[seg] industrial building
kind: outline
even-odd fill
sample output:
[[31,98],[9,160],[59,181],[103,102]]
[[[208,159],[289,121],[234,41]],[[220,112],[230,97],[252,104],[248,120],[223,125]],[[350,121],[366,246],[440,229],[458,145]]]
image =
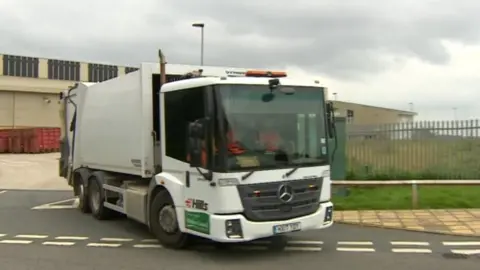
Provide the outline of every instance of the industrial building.
[[[0,128],[47,127],[59,127],[59,110],[58,93],[79,81],[86,82],[99,82],[137,70],[135,67],[131,67],[74,61],[2,54],[0,58],[1,63],[0,68]],[[405,111],[401,111],[385,108],[375,107],[358,104],[334,101],[339,116],[347,117],[347,122],[358,124],[373,124],[412,121],[416,113]],[[167,70],[168,74],[175,75],[175,68],[170,68],[181,65],[169,65]],[[232,72],[245,69],[225,68]]]
[[337,116],[345,117],[348,124],[363,125],[391,124],[396,123],[400,123],[413,122],[414,118],[417,114],[414,112],[374,106],[340,101],[333,101],[337,112]]

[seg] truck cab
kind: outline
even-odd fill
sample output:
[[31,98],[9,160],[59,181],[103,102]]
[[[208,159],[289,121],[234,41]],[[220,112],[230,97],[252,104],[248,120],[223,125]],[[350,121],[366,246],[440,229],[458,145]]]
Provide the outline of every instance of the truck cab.
[[[330,170],[328,150],[329,124],[325,99],[325,89],[316,82],[300,81],[286,78],[284,73],[246,72],[246,77],[199,78],[164,86],[161,90],[167,111],[169,99],[175,99],[175,95],[184,95],[185,100],[175,108],[176,112],[171,114],[172,119],[168,119],[169,111],[165,115],[164,128],[166,139],[173,135],[179,142],[164,145],[167,154],[164,158],[163,171],[158,177],[188,178],[189,187],[184,190],[185,207],[182,213],[186,231],[198,235],[208,235],[211,239],[223,242],[246,241],[294,231],[325,228],[332,224],[332,209],[330,184]],[[190,114],[187,123],[178,126],[174,116],[183,112]],[[169,148],[178,152],[177,158],[169,156]],[[179,89],[192,89],[187,91]]]

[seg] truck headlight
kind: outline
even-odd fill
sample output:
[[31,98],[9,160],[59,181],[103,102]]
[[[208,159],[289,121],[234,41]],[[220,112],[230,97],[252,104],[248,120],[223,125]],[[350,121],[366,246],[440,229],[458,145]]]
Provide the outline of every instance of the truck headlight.
[[226,220],[225,223],[225,228],[226,236],[229,238],[236,239],[243,238],[243,233],[240,219],[234,219],[230,220]]
[[222,179],[218,179],[218,185],[221,186],[235,186],[239,184],[239,180],[236,178],[224,178]]
[[332,221],[333,217],[333,208],[332,206],[328,206],[327,208],[326,206],[325,212],[324,223],[328,223]]

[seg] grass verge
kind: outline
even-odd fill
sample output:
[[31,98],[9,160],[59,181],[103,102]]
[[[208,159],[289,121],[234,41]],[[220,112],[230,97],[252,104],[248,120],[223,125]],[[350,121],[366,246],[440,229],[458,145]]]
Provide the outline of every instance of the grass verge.
[[[333,195],[333,201],[336,210],[382,210],[389,209],[393,210],[408,209],[412,209],[411,191],[411,187],[365,187],[360,188],[348,188],[349,192],[348,196]],[[444,209],[467,208],[480,208],[480,187],[472,186],[465,186],[437,187],[430,186],[418,188],[418,209]]]

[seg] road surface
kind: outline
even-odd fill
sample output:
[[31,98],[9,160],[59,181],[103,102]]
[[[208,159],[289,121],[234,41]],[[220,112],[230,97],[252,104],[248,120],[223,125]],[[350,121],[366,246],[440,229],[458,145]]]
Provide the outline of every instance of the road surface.
[[197,241],[193,247],[186,251],[175,251],[162,248],[151,236],[145,226],[123,218],[107,221],[98,221],[76,210],[71,192],[54,191],[0,190],[0,269],[37,269],[99,269],[100,267],[110,269],[215,269],[274,268],[278,270],[290,270],[299,267],[306,269],[330,268],[367,270],[434,269],[479,269],[480,260],[480,239],[361,227],[337,224],[329,230],[310,232],[302,232],[289,237],[287,247],[283,250],[274,249],[268,241],[263,241],[246,245],[228,245],[229,249],[217,250],[213,244],[206,241]]

